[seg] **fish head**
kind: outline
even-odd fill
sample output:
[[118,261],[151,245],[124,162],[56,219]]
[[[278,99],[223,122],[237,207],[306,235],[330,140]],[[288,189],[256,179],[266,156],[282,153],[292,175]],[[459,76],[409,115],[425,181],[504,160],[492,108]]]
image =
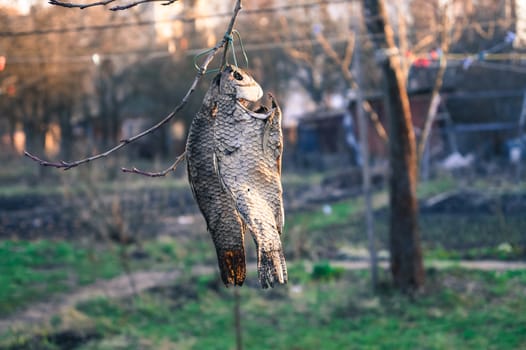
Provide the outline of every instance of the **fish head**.
[[237,101],[241,101],[256,102],[261,99],[263,95],[263,91],[260,85],[246,72],[240,68],[229,65],[221,72],[220,85],[220,90],[222,94],[234,96]]
[[270,107],[261,104],[261,100],[263,96],[263,91],[261,87],[253,78],[250,74],[240,68],[229,65],[227,65],[220,75],[220,88],[221,94],[226,95],[233,96],[238,106],[245,110],[251,117],[264,120],[268,118],[276,109],[274,104]]

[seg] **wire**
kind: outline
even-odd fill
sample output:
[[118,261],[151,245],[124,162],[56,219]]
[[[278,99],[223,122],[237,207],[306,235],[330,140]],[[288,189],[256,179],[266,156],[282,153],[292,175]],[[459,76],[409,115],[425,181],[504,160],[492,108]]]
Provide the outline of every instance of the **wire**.
[[[92,62],[92,55],[79,55],[77,56],[63,56],[53,60],[43,57],[37,57],[11,56],[8,61],[8,64],[48,63],[73,63]],[[262,43],[258,44],[243,44],[242,51],[256,51],[282,48],[285,47],[293,47],[299,45],[304,45],[308,44],[313,45],[320,45],[315,39],[309,38],[307,39],[298,39],[287,41]],[[98,53],[102,56],[107,57],[115,57],[137,55],[152,57],[169,57],[173,54],[163,50],[143,50],[139,51],[127,51],[108,53]],[[200,48],[196,49],[190,49],[185,51],[185,56],[195,56],[196,60],[198,60],[203,52],[208,52],[209,48]],[[342,39],[339,37],[326,38],[330,43],[335,44],[346,43],[348,39]],[[247,65],[249,60],[245,58]]]
[[[45,63],[80,63],[86,61],[92,62],[92,55],[79,55],[77,56],[63,56],[53,60],[42,57],[37,57],[11,56],[8,61],[8,64]],[[287,41],[273,42],[268,42],[256,44],[244,44],[243,47],[245,51],[256,51],[298,46],[303,45],[320,45],[316,39],[309,38],[297,39]],[[116,57],[130,55],[146,55],[158,57],[167,57],[173,55],[163,50],[136,50],[134,51],[128,51],[100,53],[103,57]],[[486,54],[483,61],[473,61],[475,62],[515,60],[526,60],[526,53],[522,54],[514,52],[502,53]],[[469,58],[477,57],[479,53],[468,53],[464,54],[450,53],[447,56],[448,61],[463,61]],[[198,48],[184,51],[186,56],[194,56],[208,50],[207,48]],[[339,37],[328,37],[327,40],[332,44],[342,44],[348,41]],[[428,58],[429,54],[419,54],[412,56],[415,58]]]
[[[231,17],[231,12],[226,13],[212,14],[189,16],[179,16],[171,19],[142,21],[134,22],[127,22],[102,25],[84,26],[65,28],[58,28],[40,29],[29,31],[22,31],[14,32],[12,31],[0,32],[0,37],[6,37],[29,36],[55,34],[62,34],[66,33],[87,31],[94,30],[102,30],[122,28],[137,26],[145,26],[160,23],[166,23],[179,21],[184,22],[191,22],[198,19],[225,18]],[[324,0],[313,2],[300,4],[286,5],[256,9],[249,9],[243,10],[243,15],[249,15],[287,11],[300,8],[310,8],[322,5],[350,3],[354,0]]]
[[[8,31],[0,32],[0,37],[35,36],[54,34],[64,34],[73,32],[94,31],[98,31],[138,26],[146,26],[160,23],[181,22],[191,22],[197,19],[226,18],[230,17],[231,13],[222,13],[218,14],[212,14],[189,16],[180,16],[170,19],[129,22],[101,25],[84,26],[65,28],[57,28],[41,29],[29,31]],[[256,9],[249,9],[243,10],[244,15],[252,15],[264,13],[270,13],[284,11],[288,11],[299,8],[310,8],[322,5],[350,3],[354,0],[326,0],[321,1],[301,4],[287,5]],[[512,24],[514,20],[498,19],[470,23],[467,27],[496,25],[503,26],[508,26]],[[441,27],[437,26],[435,31],[429,31],[426,33],[437,33],[441,31]]]

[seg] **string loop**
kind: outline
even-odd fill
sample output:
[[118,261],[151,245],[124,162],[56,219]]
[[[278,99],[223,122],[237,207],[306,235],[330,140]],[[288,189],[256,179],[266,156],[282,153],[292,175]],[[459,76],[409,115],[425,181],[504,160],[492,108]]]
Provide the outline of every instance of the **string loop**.
[[[233,63],[235,67],[239,68],[236,51],[235,44],[234,36],[237,37],[241,51],[243,57],[245,62],[245,69],[248,69],[249,62],[247,54],[239,31],[234,29],[231,33],[226,32],[224,36],[225,42],[226,40],[224,49],[226,52],[225,57],[228,57],[228,50],[231,49],[232,55]],[[198,64],[198,60],[209,53],[215,49],[208,49],[204,51],[195,55],[193,60],[195,69],[199,72],[201,69],[200,65]],[[215,73],[221,70],[219,67],[214,69],[210,69],[205,73]],[[224,59],[226,60],[225,64],[228,65],[228,59]]]

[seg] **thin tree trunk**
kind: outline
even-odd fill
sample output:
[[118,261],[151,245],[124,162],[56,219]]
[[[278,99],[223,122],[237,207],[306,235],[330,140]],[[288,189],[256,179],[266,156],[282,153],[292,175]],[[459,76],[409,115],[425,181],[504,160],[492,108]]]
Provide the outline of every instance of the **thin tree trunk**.
[[417,170],[417,164],[416,145],[405,81],[400,65],[400,60],[394,39],[392,28],[389,26],[385,4],[383,0],[364,0],[364,9],[367,28],[379,50],[383,50],[386,58],[381,64],[385,77],[390,118],[389,126],[390,188],[390,255],[391,271],[396,288],[409,292],[424,286],[424,273],[420,240],[418,229],[418,206],[416,198]]
[[71,107],[66,107],[59,111],[60,119],[59,119],[61,134],[61,141],[60,150],[62,159],[68,160],[73,158],[73,128],[70,121],[71,115]]
[[240,311],[241,298],[239,290],[239,288],[234,287],[234,320],[235,324],[236,346],[236,350],[243,350],[242,330],[241,325],[241,309]]
[[10,116],[8,116],[8,124],[10,141],[10,145],[12,154],[16,154],[17,149],[16,151],[15,135],[17,130],[16,127],[16,120],[14,117]]
[[[375,241],[373,217],[371,182],[369,155],[368,126],[367,121],[363,107],[363,91],[359,88],[357,91],[358,96],[357,101],[358,108],[357,109],[359,129],[360,139],[360,149],[363,161],[362,170],[362,187],[365,204],[365,213],[366,229],[368,240],[370,260],[371,281],[372,289],[375,292],[378,282],[378,267],[376,250],[375,245]],[[358,85],[362,87],[361,80],[361,41],[358,41],[355,60],[357,74]]]

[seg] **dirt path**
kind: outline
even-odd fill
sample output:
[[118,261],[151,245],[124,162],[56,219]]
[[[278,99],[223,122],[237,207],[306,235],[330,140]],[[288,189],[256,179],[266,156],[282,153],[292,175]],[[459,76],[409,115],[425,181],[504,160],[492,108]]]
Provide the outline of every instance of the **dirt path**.
[[[83,287],[70,293],[51,297],[51,300],[33,303],[27,308],[4,319],[0,319],[0,334],[12,329],[39,324],[48,320],[54,315],[63,314],[74,308],[76,304],[100,297],[109,298],[120,298],[125,297],[159,286],[167,286],[174,282],[182,273],[176,270],[168,272],[146,271],[135,272],[130,275],[122,275],[109,280],[101,280],[91,285]],[[213,272],[213,268],[202,267],[198,267],[192,270],[192,274],[208,274]]]
[[[526,262],[510,262],[494,260],[467,261],[441,260],[434,260],[425,263],[426,268],[433,267],[439,269],[457,267],[465,269],[487,271],[500,271],[519,270],[526,269]],[[369,262],[365,260],[362,261],[331,261],[331,265],[341,267],[350,270],[369,269]],[[388,261],[381,261],[378,266],[384,269],[388,268]]]
[[[73,309],[78,303],[99,297],[110,298],[123,298],[149,289],[154,287],[170,285],[181,275],[180,271],[161,272],[153,271],[140,271],[129,275],[124,275],[108,280],[102,280],[67,294],[53,297],[51,301],[39,302],[32,304],[26,309],[0,320],[0,334],[9,330],[41,324],[49,320],[53,315],[64,314]],[[442,260],[426,262],[426,267],[445,268],[458,267],[467,269],[489,271],[526,270],[526,262],[480,261],[453,261]],[[330,265],[342,267],[348,270],[354,270],[369,269],[368,261],[362,261],[332,261]],[[192,271],[192,275],[201,275],[214,273],[215,267],[197,266]],[[385,261],[381,261],[380,268],[387,269],[389,264]],[[249,271],[256,271],[255,264],[248,265]]]

